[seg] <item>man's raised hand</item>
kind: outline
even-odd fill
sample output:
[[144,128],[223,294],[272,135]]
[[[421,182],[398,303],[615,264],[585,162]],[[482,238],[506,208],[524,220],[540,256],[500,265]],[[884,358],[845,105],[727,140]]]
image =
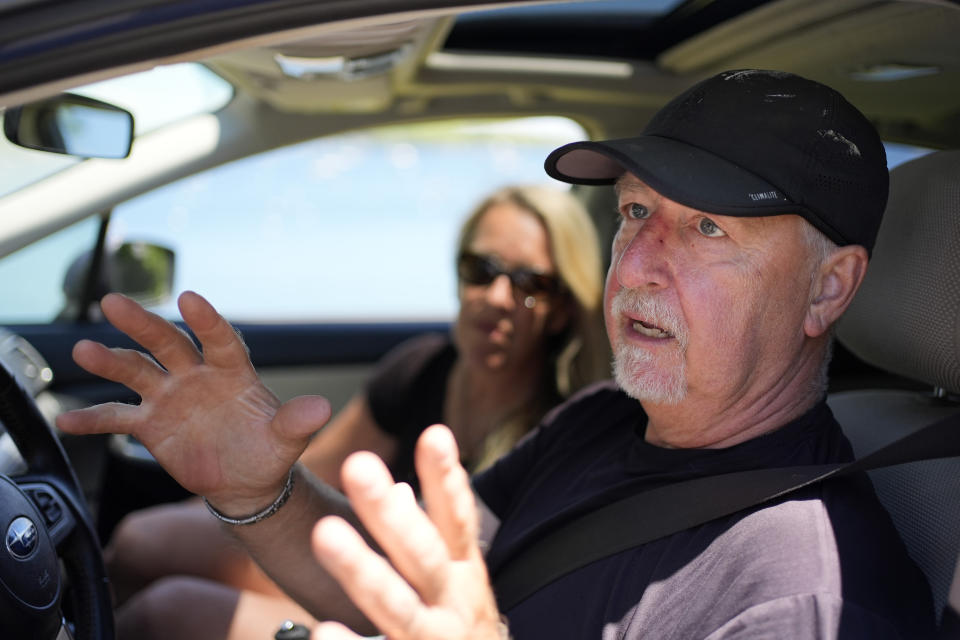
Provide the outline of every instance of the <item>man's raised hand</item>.
[[[420,509],[408,484],[395,484],[383,463],[370,453],[355,453],[345,462],[342,472],[343,486],[356,514],[391,562],[371,550],[357,532],[343,520],[332,516],[322,519],[313,530],[314,555],[337,580],[359,609],[391,640],[500,640],[502,627],[477,539],[479,522],[477,509],[465,470],[460,464],[455,442],[449,429],[435,424],[421,435],[416,449],[416,464],[427,511]],[[337,623],[323,623],[314,630],[313,640],[355,639],[359,637]]]
[[107,295],[100,304],[108,321],[143,347],[155,358],[134,350],[107,347],[91,341],[79,341],[73,351],[74,360],[85,370],[128,387],[142,397],[139,406],[111,403],[64,413],[56,419],[58,427],[69,434],[118,433],[134,435],[184,488],[207,497],[216,506],[228,514],[244,514],[257,511],[277,496],[289,470],[305,447],[311,435],[330,418],[330,404],[320,396],[303,396],[283,404],[262,384],[251,363],[245,345],[229,323],[200,295],[185,291],[178,300],[183,319],[197,337],[202,350],[179,328],[118,293]]

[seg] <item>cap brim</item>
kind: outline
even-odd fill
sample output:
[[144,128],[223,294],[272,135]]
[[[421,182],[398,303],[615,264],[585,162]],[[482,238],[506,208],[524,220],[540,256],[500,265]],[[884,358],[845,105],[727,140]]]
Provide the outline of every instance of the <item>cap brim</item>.
[[647,135],[642,137],[598,142],[592,141],[577,142],[565,145],[552,152],[545,161],[545,170],[551,177],[569,183],[591,185],[613,184],[624,172],[632,173],[663,195],[686,206],[716,214],[753,217],[786,213],[799,213],[797,204],[790,201],[780,189],[752,173],[714,154],[673,139]]

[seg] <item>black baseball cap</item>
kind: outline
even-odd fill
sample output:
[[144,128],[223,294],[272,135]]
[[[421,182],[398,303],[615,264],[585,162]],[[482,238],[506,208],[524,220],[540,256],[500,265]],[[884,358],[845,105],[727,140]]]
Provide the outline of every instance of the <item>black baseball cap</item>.
[[570,183],[591,185],[612,184],[625,172],[631,172],[667,198],[698,210],[723,215],[753,217],[787,214],[799,214],[839,245],[858,244],[871,252],[887,199],[889,181],[884,147],[874,126],[838,92],[818,82],[781,71],[746,69],[723,72],[694,85],[658,111],[638,137],[612,140],[575,142],[558,148],[547,157],[544,169],[553,178]]

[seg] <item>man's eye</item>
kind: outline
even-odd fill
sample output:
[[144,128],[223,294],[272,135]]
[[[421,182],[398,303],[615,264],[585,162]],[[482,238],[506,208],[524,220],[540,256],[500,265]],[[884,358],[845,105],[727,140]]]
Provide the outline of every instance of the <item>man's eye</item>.
[[630,203],[627,208],[627,213],[629,218],[639,220],[647,219],[650,214],[646,206],[638,203]]
[[724,231],[719,228],[711,219],[703,217],[698,221],[698,229],[701,234],[708,237],[721,237],[726,235]]

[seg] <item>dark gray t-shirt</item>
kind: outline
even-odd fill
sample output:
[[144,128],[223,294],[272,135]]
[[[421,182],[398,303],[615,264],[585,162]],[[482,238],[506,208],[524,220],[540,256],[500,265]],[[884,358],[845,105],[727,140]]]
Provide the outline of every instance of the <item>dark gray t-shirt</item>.
[[[864,477],[819,484],[765,508],[753,508],[602,559],[558,579],[506,613],[515,640],[577,638],[681,640],[743,638],[797,639],[830,638],[925,638],[932,633],[933,608],[926,579],[909,559],[893,526]],[[777,431],[724,450],[672,450],[651,446],[643,440],[646,418],[639,404],[608,383],[586,390],[548,416],[539,430],[489,470],[473,479],[479,495],[502,522],[486,557],[492,574],[519,550],[559,524],[588,509],[644,489],[693,477],[756,468],[846,461],[853,457],[850,446],[824,402]]]

